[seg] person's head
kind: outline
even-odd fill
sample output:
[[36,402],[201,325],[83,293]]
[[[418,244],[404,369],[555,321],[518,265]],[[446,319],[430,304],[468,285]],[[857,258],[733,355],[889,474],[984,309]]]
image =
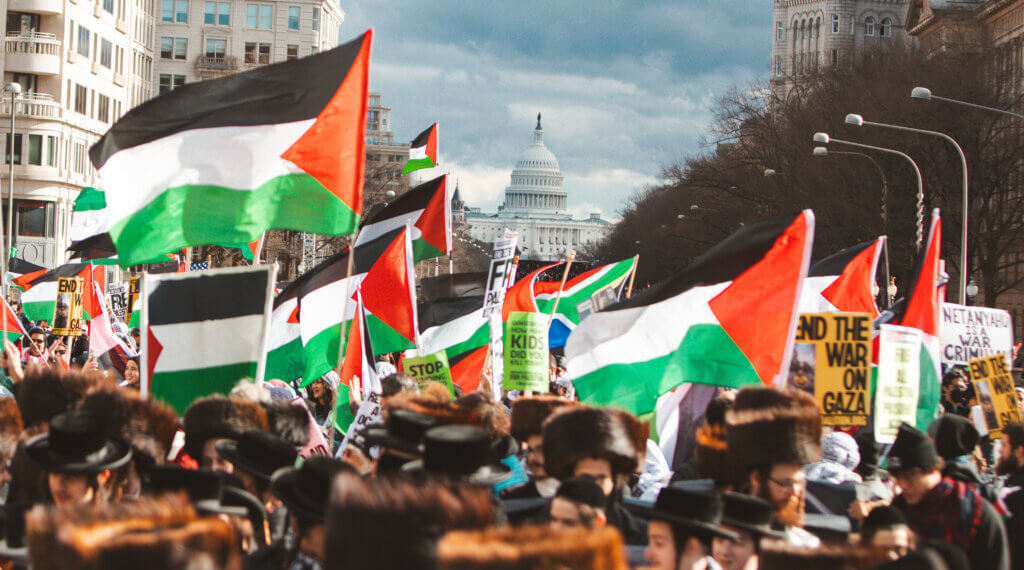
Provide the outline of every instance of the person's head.
[[544,422],[542,431],[545,473],[560,480],[584,476],[593,479],[605,492],[606,496],[611,496],[614,490],[630,476],[636,472],[642,454],[646,450],[639,441],[640,435],[647,427],[630,414],[616,410],[595,408],[579,405],[562,408],[554,413]]
[[903,496],[908,503],[912,505],[920,501],[922,497],[941,482],[944,464],[937,452],[934,444],[925,433],[903,422],[899,428],[896,439],[890,452],[888,470],[902,490]]
[[574,465],[572,473],[572,477],[577,478],[586,478],[594,482],[601,490],[606,497],[611,495],[618,483],[616,475],[609,460],[605,458],[589,456],[579,458]]
[[185,439],[184,451],[199,463],[201,468],[231,473],[231,464],[220,457],[216,449],[216,442],[222,439],[238,439],[245,430],[253,428],[267,431],[269,427],[266,410],[259,404],[243,398],[229,398],[218,395],[199,399],[192,403],[186,411],[183,420]]
[[758,467],[751,471],[749,477],[749,483],[752,495],[772,503],[775,510],[775,519],[778,523],[789,526],[802,526],[803,522],[806,479],[801,465],[794,463],[777,463],[766,466]]
[[0,489],[11,479],[8,469],[8,464],[13,458],[24,427],[20,411],[14,398],[0,398]]
[[140,380],[139,357],[131,357],[126,361],[124,377],[126,382],[129,386],[138,386]]
[[739,493],[725,492],[722,497],[724,507],[721,524],[722,529],[735,533],[735,537],[727,537],[717,536],[712,539],[712,555],[724,570],[742,570],[757,569],[759,561],[760,543],[762,538],[781,538],[785,536],[771,528],[774,512],[772,504],[760,499]]
[[861,544],[871,549],[877,560],[896,560],[907,555],[916,545],[916,539],[905,518],[899,510],[890,506],[880,506],[873,509],[863,522],[861,530]]
[[549,514],[550,526],[554,529],[563,529],[581,527],[589,529],[606,525],[607,519],[605,508],[607,500],[603,490],[593,481],[587,478],[571,478],[562,483],[551,502]]
[[758,537],[751,533],[730,527],[726,527],[736,533],[737,537],[732,539],[717,537],[713,539],[711,555],[724,570],[753,570],[757,568]]
[[37,326],[32,328],[29,332],[30,348],[30,354],[33,356],[40,356],[45,351],[46,347],[45,345],[47,337],[45,330],[41,327]]
[[964,394],[968,389],[968,382],[966,373],[962,370],[958,368],[952,368],[944,374],[942,382],[943,391],[956,394]]
[[999,452],[996,465],[996,472],[1000,475],[1008,475],[1021,470],[1024,466],[1024,424],[1017,422],[1013,422],[1004,427],[1003,434],[1000,439]]
[[510,432],[524,450],[527,469],[533,479],[542,479],[547,477],[544,464],[542,426],[545,420],[557,410],[573,403],[562,398],[550,396],[521,397],[512,404]]
[[141,336],[140,327],[136,327],[131,329],[130,334],[137,347],[141,347],[141,341],[140,343]]
[[407,373],[397,372],[386,377],[381,381],[382,397],[386,398],[397,394],[401,392],[410,392],[414,394],[419,392],[418,384],[414,378]]
[[946,413],[931,422],[928,427],[927,433],[934,443],[939,456],[946,460],[952,460],[964,455],[972,454],[980,438],[979,433],[968,418],[952,413]]
[[653,568],[673,570],[679,568],[688,570],[695,567],[702,567],[705,558],[710,554],[712,542],[715,537],[734,539],[736,534],[721,528],[723,506],[722,499],[716,495],[690,491],[672,486],[661,489],[653,506],[627,505],[628,509],[648,520],[648,544],[644,555]]
[[508,436],[510,431],[510,419],[503,406],[481,392],[477,391],[457,398],[454,402],[460,406],[476,412],[482,420],[482,427],[488,431],[492,438],[498,438]]
[[110,471],[106,470],[97,474],[83,474],[47,473],[47,487],[55,505],[62,506],[93,503],[99,488],[110,476]]
[[325,393],[325,382],[321,379],[316,379],[310,386],[310,391],[313,398],[318,400],[323,398]]

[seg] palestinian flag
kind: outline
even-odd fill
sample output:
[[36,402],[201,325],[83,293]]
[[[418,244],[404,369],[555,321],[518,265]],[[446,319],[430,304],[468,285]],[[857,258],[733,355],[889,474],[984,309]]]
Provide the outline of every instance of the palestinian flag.
[[6,340],[13,343],[17,343],[19,339],[27,334],[20,320],[17,315],[6,301],[1,298],[3,315],[6,333]]
[[748,225],[708,251],[680,273],[627,300],[588,317],[571,333],[565,348],[568,372],[581,402],[599,405],[615,405],[640,416],[654,411],[658,398],[684,382],[734,387],[759,384],[772,385],[783,378],[788,368],[798,315],[797,307],[811,252],[814,224],[813,212],[807,210],[794,217],[780,217]]
[[398,197],[366,218],[357,237],[356,246],[376,238],[388,232],[411,224],[413,228],[413,250],[416,262],[448,254],[451,250],[451,203],[446,188],[446,174],[419,185]]
[[921,330],[924,335],[920,355],[920,382],[917,412],[917,428],[924,430],[934,420],[941,396],[941,343],[939,337],[940,308],[944,298],[944,292],[940,292],[940,265],[941,225],[939,210],[934,209],[925,245],[916,262],[912,280],[905,289],[907,296],[897,301],[885,316],[890,318],[885,323],[905,326]]
[[[382,350],[382,352],[392,352],[418,346],[419,332],[417,321],[414,263],[410,226],[403,226],[396,235],[392,233],[382,235],[378,240],[389,245],[378,255],[374,255],[374,261],[360,284],[362,302],[367,312],[375,317],[388,330],[384,331],[381,327],[369,328],[369,337],[375,346],[383,342],[387,348],[395,347],[395,350]],[[355,259],[359,260],[361,249],[357,246]],[[391,338],[382,338],[381,333],[388,334]],[[365,248],[363,254],[370,253]]]
[[254,268],[232,268],[209,271],[147,276],[142,304],[142,349],[143,393],[164,401],[181,415],[195,399],[212,394],[227,394],[243,377],[263,381],[262,361],[265,347],[266,314],[271,306],[272,272],[270,267]]
[[[26,290],[21,296],[22,308],[29,320],[36,321],[44,320],[49,321],[53,320],[59,277],[81,277],[86,292],[91,291],[95,280],[101,285],[101,289],[105,287],[105,279],[103,267],[95,268],[89,263],[69,263],[56,268],[45,273],[28,282],[21,282]],[[94,305],[91,295],[85,293],[83,297],[83,317],[88,320],[99,313],[99,307]]]
[[875,240],[856,245],[811,264],[801,297],[800,306],[800,313],[841,312],[856,312],[869,313],[876,318],[879,313],[875,300],[873,289],[879,258],[885,246],[886,237],[882,236]]
[[353,320],[347,339],[343,360],[339,374],[338,388],[335,403],[334,424],[342,433],[346,432],[355,418],[349,405],[349,396],[355,380],[358,377],[361,394],[364,400],[373,391],[380,392],[380,383],[376,373],[373,351],[367,334],[361,294],[356,292],[356,314],[361,316]]
[[106,195],[107,213],[97,231],[108,234],[123,266],[132,266],[185,246],[221,243],[244,244],[255,240],[268,229],[284,229],[330,235],[350,234],[357,228],[362,199],[371,30],[363,36],[340,47],[300,59],[270,65],[218,79],[188,84],[140,105],[125,115],[90,149],[90,157],[101,178]]
[[401,174],[403,175],[418,170],[437,166],[438,130],[438,124],[435,123],[419,134],[410,144],[410,157]]
[[33,279],[46,273],[47,268],[28,262],[16,257],[12,257],[9,262],[9,266],[6,274],[8,284],[15,286],[24,291],[25,289],[18,283],[29,282]]
[[[626,260],[596,268],[586,272],[569,281],[565,285],[549,330],[549,348],[555,348],[564,346],[569,334],[581,321],[580,309],[587,313],[595,310],[593,304],[595,300],[608,297],[617,302],[623,289],[636,265],[636,258],[631,258]],[[539,312],[550,314],[554,308],[555,300],[561,281],[539,282],[534,286],[535,301]]]
[[125,353],[129,352],[127,347],[113,332],[110,316],[105,309],[104,296],[98,283],[94,283],[92,289],[85,295],[91,297],[93,306],[98,307],[98,312],[89,323],[88,331],[90,351],[97,356],[101,355],[115,348],[119,348]]
[[263,239],[263,234],[258,239],[246,244],[217,244],[222,247],[234,249],[238,249],[241,251],[243,259],[250,262],[255,262],[257,252],[259,251],[260,243]]
[[289,383],[294,380],[301,377],[304,371],[305,361],[301,335],[301,329],[298,318],[298,287],[295,281],[275,298],[271,318],[268,345],[266,379],[279,379]]

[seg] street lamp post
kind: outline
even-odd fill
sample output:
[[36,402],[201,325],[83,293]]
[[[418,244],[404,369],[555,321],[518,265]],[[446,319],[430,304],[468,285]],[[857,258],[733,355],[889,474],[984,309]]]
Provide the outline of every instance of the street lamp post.
[[4,85],[4,92],[10,93],[10,133],[9,146],[10,152],[8,157],[9,165],[7,223],[7,237],[6,244],[0,236],[0,246],[4,270],[2,286],[2,293],[5,300],[9,300],[9,286],[7,276],[10,270],[11,252],[13,245],[13,212],[14,178],[15,130],[16,102],[21,92],[21,84],[14,82]]
[[1022,115],[1009,111],[968,102],[934,95],[929,88],[922,87],[914,87],[911,92],[911,98],[920,100],[945,102],[964,106],[972,108],[1011,116],[1020,119],[1024,119],[1024,115]]
[[966,300],[967,272],[968,272],[967,240],[969,199],[968,190],[968,172],[966,158],[959,144],[951,137],[943,133],[897,125],[865,121],[861,115],[855,114],[848,114],[845,119],[845,123],[856,126],[872,126],[939,137],[952,144],[960,157],[962,168],[962,224],[959,286],[958,297],[959,304],[966,305]]

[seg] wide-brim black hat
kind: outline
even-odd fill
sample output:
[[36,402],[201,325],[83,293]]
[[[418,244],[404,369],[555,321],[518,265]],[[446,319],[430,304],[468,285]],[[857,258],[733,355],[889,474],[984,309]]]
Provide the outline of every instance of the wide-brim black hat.
[[774,507],[767,501],[739,493],[725,492],[722,496],[724,506],[721,524],[726,527],[749,533],[756,537],[784,539],[785,533],[771,529],[771,522],[774,515]]
[[183,492],[187,494],[192,505],[198,512],[210,514],[223,514],[233,516],[245,517],[247,513],[245,508],[226,505],[224,501],[224,494],[225,486],[223,474],[211,471],[186,469],[177,465],[161,465],[152,467],[148,474],[148,490],[152,493]]
[[653,505],[626,503],[626,508],[642,518],[665,521],[685,528],[700,536],[712,538],[716,537],[734,540],[738,538],[736,534],[720,527],[722,508],[722,500],[712,495],[697,493],[669,486],[662,489]]
[[259,430],[246,430],[238,440],[230,439],[223,439],[215,443],[217,453],[239,470],[264,482],[268,482],[273,474],[280,468],[294,466],[298,456],[297,450],[287,441],[273,434]]
[[414,455],[421,455],[420,445],[424,434],[430,429],[438,425],[437,419],[429,415],[404,409],[391,410],[384,425],[372,425],[363,430],[362,434],[366,444],[371,446],[375,445]]
[[409,462],[402,466],[404,472],[424,472],[447,476],[473,484],[491,486],[506,480],[511,476],[512,469],[496,459],[495,443],[485,429],[479,427],[464,425],[451,425],[433,428],[424,435],[423,458]]
[[[499,462],[494,463],[482,466],[468,475],[444,470],[429,472],[444,475],[452,476],[471,484],[486,486],[492,486],[507,480],[512,474],[511,468]],[[425,467],[423,458],[408,462],[402,466],[402,471],[409,472],[428,472]]]
[[328,501],[331,483],[335,475],[343,471],[351,470],[350,466],[330,457],[317,456],[306,459],[299,467],[283,468],[274,473],[271,479],[271,490],[284,504],[292,514],[308,520],[324,521]]
[[92,474],[120,467],[128,463],[132,455],[131,446],[123,439],[105,434],[101,424],[92,414],[74,411],[56,416],[51,423],[49,433],[39,435],[29,440],[25,445],[25,453],[45,471],[53,473],[84,474]]

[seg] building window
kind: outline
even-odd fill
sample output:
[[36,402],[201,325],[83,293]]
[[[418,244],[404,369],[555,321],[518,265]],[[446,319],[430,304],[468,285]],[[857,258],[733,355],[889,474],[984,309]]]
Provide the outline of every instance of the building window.
[[187,38],[175,38],[163,37],[161,40],[161,58],[185,61],[187,58]]
[[838,67],[838,49],[830,49],[830,63],[833,68]]
[[321,16],[319,7],[314,7],[312,13],[312,25],[311,27],[313,31],[319,31],[320,27],[320,18]]
[[780,21],[776,21],[776,42],[780,42],[784,41],[784,24]]
[[56,137],[52,136],[47,136],[47,166],[54,167],[57,163],[57,146]]
[[881,37],[891,37],[892,31],[892,20],[889,18],[885,18],[881,21],[879,33]]
[[115,13],[114,12],[114,0],[103,0],[103,9],[107,12],[111,14]]
[[49,202],[25,200],[17,200],[15,205],[17,218],[15,223],[19,236],[34,237],[53,237],[54,208],[54,202]]
[[288,9],[288,30],[300,30],[300,15],[301,9],[297,6],[290,6]]
[[110,107],[109,97],[100,93],[97,100],[97,119],[105,123],[110,123],[110,117],[109,113]]
[[245,45],[245,57],[244,59],[246,64],[258,64],[262,65],[270,63],[271,43],[263,43],[247,42]]
[[159,94],[164,94],[182,86],[185,84],[185,76],[176,74],[160,74],[159,79]]
[[287,46],[287,51],[286,60],[290,61],[293,60],[298,59],[298,52],[299,46],[293,44]]
[[101,39],[100,48],[100,64],[109,69],[111,68],[112,62],[112,55],[113,47],[111,42],[105,39]]
[[246,4],[246,27],[262,29],[272,29],[273,6],[264,4]]
[[29,134],[28,139],[28,164],[33,165],[42,165],[43,135],[35,134]]
[[[22,151],[23,137],[21,133],[16,133],[14,136],[14,153],[13,164],[22,164]],[[6,143],[5,164],[11,164],[11,138],[10,134],[5,135]]]
[[875,35],[875,19],[869,16],[865,20],[865,36],[872,37]]
[[212,59],[224,59],[226,54],[226,39],[206,39],[206,46],[205,57]]
[[230,13],[231,3],[221,2],[206,1],[204,4],[204,24],[209,25],[217,25],[226,26],[230,25]]
[[162,0],[162,21],[167,22],[187,23],[188,19],[188,0]]
[[77,48],[78,54],[88,58],[90,53],[90,31],[86,28],[80,25],[78,29],[78,43]]
[[86,115],[88,111],[88,92],[86,87],[81,85],[75,85],[75,111],[80,114]]
[[316,54],[319,52],[319,47],[318,45],[314,45],[312,46],[311,47],[311,55]]

